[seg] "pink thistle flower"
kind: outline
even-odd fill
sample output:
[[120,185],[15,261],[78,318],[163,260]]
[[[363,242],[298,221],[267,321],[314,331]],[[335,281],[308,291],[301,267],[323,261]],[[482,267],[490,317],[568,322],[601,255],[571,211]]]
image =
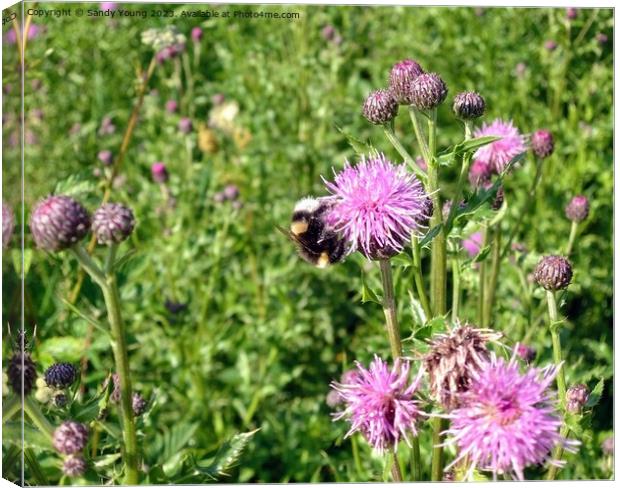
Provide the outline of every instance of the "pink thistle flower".
[[[511,474],[520,481],[524,479],[523,471],[527,466],[541,464],[550,458],[550,453],[556,444],[563,442],[559,429],[562,423],[556,411],[557,396],[549,388],[558,371],[557,366],[549,366],[543,369],[529,368],[522,374],[517,363],[515,351],[509,363],[494,356],[478,371],[473,373],[473,380],[469,389],[462,394],[459,407],[450,413],[451,427],[445,432],[452,437],[444,444],[456,444],[459,450],[458,456],[447,469],[466,459],[469,465],[469,475],[475,468],[492,472],[494,479],[500,474]],[[576,445],[576,441],[565,441],[565,449]]]
[[474,257],[479,253],[482,246],[483,241],[482,232],[475,232],[461,242],[463,247],[470,257]]
[[364,157],[356,166],[352,166],[347,162],[344,169],[336,175],[333,182],[324,181],[328,190],[338,199],[328,217],[328,222],[350,242],[353,250],[359,250],[370,259],[386,259],[400,252],[413,233],[416,233],[428,216],[427,196],[422,185],[415,175],[408,173],[404,165],[395,166],[382,154],[378,153],[369,158]]
[[398,442],[402,439],[409,445],[408,433],[416,437],[417,431],[415,423],[421,412],[418,407],[418,401],[412,399],[419,385],[422,375],[422,368],[412,383],[409,383],[410,364],[406,361],[401,363],[398,359],[392,370],[388,370],[388,364],[376,355],[368,370],[357,361],[358,375],[351,375],[350,383],[332,383],[332,388],[339,393],[346,406],[344,411],[334,414],[334,421],[346,417],[351,426],[345,437],[359,431],[376,451],[382,453],[387,449],[397,449]]
[[476,130],[474,134],[476,138],[486,136],[490,136],[501,137],[501,139],[480,148],[476,152],[474,157],[488,163],[498,174],[502,172],[507,165],[512,159],[526,151],[525,139],[511,121],[505,121],[501,119],[496,119],[489,125],[483,124],[482,128]]

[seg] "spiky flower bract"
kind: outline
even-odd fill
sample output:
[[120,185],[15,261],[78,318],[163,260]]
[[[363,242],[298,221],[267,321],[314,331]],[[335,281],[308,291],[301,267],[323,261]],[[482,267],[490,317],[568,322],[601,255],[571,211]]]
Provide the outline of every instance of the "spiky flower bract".
[[570,283],[572,279],[572,267],[569,261],[565,257],[554,255],[549,255],[541,258],[534,271],[534,279],[538,284],[547,290],[555,291],[566,288]]
[[571,413],[576,414],[580,413],[582,409],[588,401],[589,397],[589,390],[585,384],[577,384],[570,387],[566,392],[566,407],[567,411]]
[[430,348],[424,359],[425,368],[428,372],[431,396],[445,408],[449,410],[455,408],[459,403],[461,394],[469,389],[474,373],[479,370],[488,359],[490,354],[486,347],[487,342],[498,340],[502,335],[486,329],[477,329],[467,325],[459,326],[446,333],[433,335],[429,344]]
[[409,173],[404,165],[395,165],[382,154],[375,154],[369,157],[364,157],[355,167],[347,163],[344,169],[336,175],[333,182],[324,181],[328,190],[338,199],[328,217],[329,223],[349,241],[353,250],[359,250],[370,259],[383,259],[399,253],[428,216],[427,196],[422,185],[415,175]]
[[478,92],[461,92],[455,96],[453,103],[453,111],[458,118],[465,120],[470,120],[481,117],[484,113],[486,106],[484,98]]
[[409,59],[405,59],[405,60],[398,62],[392,67],[389,78],[389,86],[398,104],[405,105],[410,105],[413,101],[411,95],[411,85],[416,78],[424,72],[420,65],[416,61]]
[[379,89],[369,94],[365,100],[362,109],[363,116],[370,122],[377,125],[384,124],[394,119],[398,112],[398,105],[392,93],[388,90]]
[[470,388],[460,396],[460,407],[450,412],[451,426],[446,432],[450,437],[445,444],[456,444],[459,454],[447,469],[465,460],[471,472],[475,469],[492,472],[495,480],[498,475],[509,474],[523,481],[525,467],[545,463],[556,444],[563,442],[559,430],[562,423],[555,410],[556,395],[549,388],[558,370],[554,365],[543,369],[529,368],[521,374],[514,354],[509,362],[492,356],[474,375]]
[[476,152],[474,157],[490,164],[493,169],[496,173],[501,173],[509,162],[514,158],[526,151],[525,139],[511,121],[505,121],[501,119],[496,119],[489,125],[485,124],[473,133],[476,138],[487,136],[501,137],[501,139],[481,147]]
[[365,369],[360,363],[356,362],[358,372],[357,376],[351,375],[350,383],[331,383],[334,390],[338,391],[346,406],[344,411],[334,414],[334,420],[345,418],[351,425],[346,437],[356,432],[360,432],[374,449],[381,453],[389,449],[396,450],[398,442],[402,439],[409,445],[409,434],[417,436],[416,421],[421,413],[417,401],[412,399],[422,378],[420,373],[411,383],[409,379],[410,365],[407,361],[402,362],[398,360],[391,370],[386,363],[376,355],[369,368]]
[[56,388],[65,388],[71,385],[76,380],[78,373],[77,369],[71,363],[55,363],[46,370],[44,374],[45,383],[49,386],[52,386]]
[[545,129],[541,129],[536,131],[532,134],[530,139],[531,147],[533,152],[538,158],[543,159],[549,157],[553,153],[554,147],[554,140],[553,136],[551,132]]
[[30,230],[38,247],[47,251],[58,251],[69,247],[75,244],[87,234],[90,227],[90,216],[84,207],[79,202],[68,196],[59,195],[48,197],[40,202],[31,214],[30,221]]
[[63,464],[62,470],[65,475],[71,477],[75,477],[82,476],[85,472],[87,467],[86,462],[82,456],[78,455],[73,455],[66,458]]
[[589,213],[589,202],[587,197],[583,195],[578,195],[573,197],[569,203],[565,208],[565,214],[568,219],[574,222],[580,222],[584,220],[588,217]]
[[123,205],[116,203],[105,203],[93,214],[92,230],[100,244],[113,244],[122,242],[130,236],[133,231],[135,224],[135,219],[131,209]]
[[147,406],[147,402],[141,394],[134,392],[132,396],[132,409],[135,416],[140,416],[145,411]]
[[448,91],[446,84],[438,74],[434,73],[423,73],[416,78],[411,85],[410,94],[411,104],[419,110],[430,110],[439,106],[446,98]]
[[22,396],[22,392],[24,396],[29,395],[36,381],[36,366],[29,353],[17,352],[11,356],[7,369],[8,381],[15,394]]
[[74,421],[69,420],[62,423],[54,432],[52,442],[54,447],[58,452],[68,455],[78,453],[86,446],[88,439],[88,428],[84,424]]

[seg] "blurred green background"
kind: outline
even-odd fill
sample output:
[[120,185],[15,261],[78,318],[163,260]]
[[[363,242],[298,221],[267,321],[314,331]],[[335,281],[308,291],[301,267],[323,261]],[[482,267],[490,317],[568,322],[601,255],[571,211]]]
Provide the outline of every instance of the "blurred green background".
[[[140,41],[143,30],[172,24],[188,37],[184,54],[157,64],[112,198],[132,207],[139,223],[129,245],[137,252],[123,268],[120,281],[135,387],[152,400],[151,409],[140,425],[146,466],[162,466],[149,482],[203,482],[188,469],[189,456],[206,459],[233,433],[260,428],[226,481],[380,481],[382,464],[358,438],[362,462],[356,467],[344,422],[332,423],[325,400],[330,384],[357,359],[367,363],[374,353],[388,355],[380,306],[361,302],[362,275],[371,288],[379,284],[378,269],[357,256],[325,272],[304,264],[274,225],[286,226],[296,199],[325,193],[321,178],[356,157],[341,129],[399,159],[379,128],[369,125],[359,113],[367,92],[385,85],[393,62],[409,57],[446,79],[450,98],[459,91],[476,89],[487,99],[487,120],[510,118],[525,135],[539,128],[550,128],[556,140],[555,154],[545,162],[543,185],[518,237],[531,253],[515,265],[505,263],[498,287],[498,305],[493,324],[513,342],[525,340],[538,351],[537,365],[552,361],[541,295],[521,288],[517,267],[528,275],[541,255],[563,249],[571,227],[562,210],[574,194],[583,193],[591,200],[591,215],[582,227],[572,259],[576,274],[562,310],[569,320],[562,337],[569,364],[568,383],[605,381],[604,393],[580,450],[560,473],[559,478],[609,478],[610,470],[599,445],[612,431],[612,378],[613,10],[582,8],[571,22],[563,9],[179,5],[121,4],[123,9],[147,11],[147,18],[33,17],[37,32],[28,42],[25,60],[25,216],[37,201],[51,192],[70,192],[93,212],[100,202],[105,169],[97,157],[103,149],[117,155],[136,97],[140,77],[154,53]],[[50,256],[34,248],[26,225],[26,330],[38,329],[33,351],[40,373],[54,361],[79,362],[85,353],[84,399],[91,398],[113,366],[108,342],[63,304],[76,283],[77,263],[65,254]],[[19,75],[16,43],[10,43],[10,23],[3,28],[3,200],[19,211]],[[18,238],[3,256],[3,358],[8,357],[7,324],[19,324]],[[505,184],[509,209],[505,226],[516,220],[535,171],[530,156]],[[181,11],[217,11],[298,12],[299,19],[182,18]],[[403,267],[396,275],[403,338],[414,328],[409,300],[410,270]],[[463,133],[447,101],[439,110],[439,148],[461,141]],[[98,289],[86,279],[76,306],[103,319],[103,302]],[[168,188],[176,203],[170,208],[159,186],[151,180],[150,165],[163,160],[171,173]],[[55,484],[60,476],[57,457],[49,451],[35,450],[47,481]],[[464,275],[467,298],[462,320],[475,320],[475,271],[470,267]],[[397,117],[397,131],[412,153],[417,153],[406,113]],[[239,203],[219,202],[214,196],[230,183],[240,188]],[[444,195],[451,196],[458,170],[447,167],[440,176]],[[185,135],[177,127],[182,116],[192,119],[192,131]],[[35,8],[78,8],[78,4],[41,3]],[[189,34],[196,25],[203,29],[202,41],[194,43]],[[423,459],[429,459],[430,435],[422,436]],[[56,425],[65,414],[50,408],[49,417]],[[533,320],[523,304],[530,298],[536,306]],[[166,112],[167,100],[178,101],[178,112]],[[153,16],[159,11],[174,11],[175,18]],[[170,302],[184,305],[181,311],[170,312]],[[558,45],[553,51],[544,46],[550,39]],[[4,463],[5,477],[16,474]]]

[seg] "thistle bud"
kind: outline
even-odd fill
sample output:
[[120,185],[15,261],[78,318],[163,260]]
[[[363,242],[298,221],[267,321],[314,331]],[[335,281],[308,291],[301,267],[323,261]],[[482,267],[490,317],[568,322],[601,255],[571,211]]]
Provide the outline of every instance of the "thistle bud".
[[145,399],[138,393],[133,393],[132,398],[132,409],[135,416],[140,416],[146,409],[147,403]]
[[589,211],[589,202],[586,196],[582,195],[578,195],[573,197],[569,203],[565,208],[565,214],[568,219],[574,222],[578,223],[584,220],[588,217]]
[[448,90],[444,82],[439,75],[432,73],[423,73],[415,79],[411,86],[411,94],[412,105],[419,110],[430,110],[439,106],[446,98]]
[[554,40],[547,40],[544,44],[545,49],[551,52],[555,50],[556,49],[558,45],[557,44]]
[[192,131],[193,125],[191,119],[187,118],[188,117],[184,117],[180,119],[178,126],[179,131],[184,134],[188,134]]
[[516,347],[516,351],[517,355],[527,363],[532,362],[536,357],[536,350],[524,344],[519,343]]
[[553,153],[554,149],[554,140],[552,135],[550,131],[543,129],[534,132],[531,137],[531,144],[532,150],[537,157],[541,159],[547,158]]
[[165,108],[168,113],[175,113],[178,109],[178,104],[176,100],[168,100],[165,105]]
[[572,20],[576,19],[578,13],[576,8],[572,7],[566,9],[566,16],[568,20]]
[[9,359],[9,363],[7,369],[8,381],[14,393],[21,396],[23,390],[23,395],[26,396],[31,392],[36,380],[36,369],[35,364],[31,357],[28,353],[17,352]]
[[223,191],[223,194],[226,200],[234,201],[235,200],[239,197],[239,190],[237,186],[233,184],[230,184],[225,187]]
[[414,80],[424,72],[420,65],[415,61],[410,59],[406,59],[395,64],[392,68],[389,78],[389,87],[397,103],[401,105],[410,105],[413,101],[411,97],[411,86]]
[[191,33],[191,37],[193,41],[193,42],[198,43],[200,42],[203,36],[203,32],[201,28],[197,26],[192,29]]
[[493,170],[490,164],[482,160],[477,159],[473,161],[470,167],[469,174],[469,180],[471,184],[475,189],[489,182],[493,173]]
[[377,125],[384,124],[394,119],[398,112],[398,106],[391,92],[387,90],[380,89],[371,93],[366,99],[363,106],[362,111],[363,116],[372,123]]
[[113,160],[113,155],[111,151],[107,150],[103,150],[98,153],[98,158],[101,163],[105,166],[109,166],[112,164]]
[[45,371],[44,376],[45,383],[49,386],[62,389],[68,387],[76,380],[78,373],[76,369],[72,364],[66,363],[56,363],[51,366]]
[[153,180],[157,183],[163,184],[167,182],[169,178],[168,172],[166,166],[163,162],[154,162],[151,167],[151,172]]
[[68,402],[67,396],[64,393],[60,392],[56,394],[55,394],[53,398],[54,405],[58,408],[63,408]]
[[78,456],[70,456],[66,458],[63,464],[62,470],[65,475],[71,477],[77,477],[81,476],[85,473],[86,469],[86,462],[82,456],[76,455]]
[[476,92],[463,92],[456,95],[453,104],[453,111],[458,118],[465,120],[470,120],[481,117],[484,113],[486,107],[484,98]]
[[52,442],[54,447],[59,453],[68,455],[78,453],[86,446],[88,439],[88,428],[83,424],[70,420],[62,423],[54,432]]
[[135,224],[133,213],[129,208],[117,203],[108,203],[101,206],[95,213],[93,217],[92,230],[100,244],[117,244],[127,239],[133,231]]
[[30,229],[36,244],[40,248],[47,251],[60,251],[73,245],[86,236],[90,227],[90,216],[84,207],[71,197],[59,195],[61,196],[51,196],[40,202],[32,213],[30,219]]
[[570,284],[572,277],[572,267],[569,261],[561,256],[552,255],[541,258],[534,271],[534,279],[538,284],[547,290],[554,291],[564,289]]
[[589,391],[586,385],[582,384],[578,384],[569,388],[566,392],[567,410],[572,413],[580,413],[582,409],[588,401],[589,397]]
[[13,212],[11,208],[2,201],[2,241],[3,249],[7,248],[9,244],[14,231],[15,225],[15,220]]

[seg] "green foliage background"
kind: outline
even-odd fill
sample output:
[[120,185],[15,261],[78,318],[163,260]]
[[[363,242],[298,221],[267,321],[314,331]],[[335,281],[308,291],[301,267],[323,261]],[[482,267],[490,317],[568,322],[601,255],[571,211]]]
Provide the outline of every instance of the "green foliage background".
[[[380,131],[360,117],[360,106],[368,91],[385,85],[392,63],[409,56],[444,78],[452,95],[469,88],[484,94],[488,107],[486,122],[498,117],[510,119],[526,134],[544,126],[554,132],[556,151],[545,163],[543,185],[517,239],[532,252],[517,265],[528,275],[541,255],[562,250],[571,227],[562,210],[573,195],[583,193],[591,200],[591,216],[582,226],[573,257],[575,276],[562,309],[569,321],[561,336],[568,359],[568,382],[606,385],[578,455],[572,455],[559,476],[566,479],[608,478],[611,473],[599,445],[612,431],[612,223],[613,17],[611,9],[582,9],[570,24],[564,9],[272,6],[123,5],[124,9],[149,11],[149,17],[112,19],[64,17],[33,20],[45,31],[27,44],[25,90],[25,129],[37,139],[25,149],[25,216],[40,198],[58,189],[70,190],[93,212],[103,193],[93,170],[102,170],[96,154],[105,148],[117,153],[136,96],[138,67],[145,69],[153,53],[139,41],[146,28],[174,24],[187,36],[187,70],[171,61],[157,67],[121,173],[124,181],[114,189],[113,199],[132,206],[139,222],[129,245],[137,252],[122,269],[121,286],[135,388],[151,399],[151,409],[141,423],[142,447],[151,482],[207,482],[209,476],[195,473],[192,460],[207,461],[232,434],[258,429],[226,481],[380,481],[382,462],[357,438],[362,463],[356,467],[344,423],[332,423],[325,399],[330,383],[357,359],[367,363],[374,353],[388,355],[381,308],[372,302],[361,304],[362,274],[371,288],[378,289],[378,270],[357,256],[324,273],[304,264],[273,226],[287,224],[293,203],[302,196],[325,193],[320,179],[357,157],[338,127],[399,159]],[[86,354],[85,403],[90,399],[113,366],[107,338],[95,331],[87,348],[88,324],[63,304],[75,283],[78,265],[66,255],[50,256],[34,248],[26,225],[26,329],[38,331],[32,350],[41,372],[54,361],[78,362]],[[498,304],[493,324],[512,342],[526,340],[538,350],[537,365],[552,361],[541,293],[522,289],[515,266],[505,263],[498,287]],[[3,199],[19,208],[20,148],[11,145],[20,108],[16,44],[3,43],[4,116],[3,131]],[[220,148],[214,155],[197,148],[197,126],[207,121],[216,92],[240,104],[236,124],[252,136],[246,146],[220,131],[214,131]],[[3,255],[3,310],[4,358],[8,357],[7,324],[19,324],[18,238]],[[298,20],[166,18],[150,17],[152,11],[170,9],[177,13],[199,9],[301,13]],[[531,156],[506,181],[508,208],[503,224],[507,229],[523,207],[534,168]],[[57,455],[33,441],[35,462],[26,465],[26,479],[57,483],[61,475]],[[176,208],[162,217],[163,196],[149,177],[153,161],[167,162]],[[412,279],[405,265],[396,274],[403,338],[416,327],[407,293]],[[460,142],[463,131],[446,102],[439,110],[439,148]],[[103,302],[97,288],[87,278],[76,306],[103,320]],[[476,270],[466,265],[464,273],[467,300],[462,320],[475,320]],[[232,182],[240,188],[243,209],[213,202],[213,194]],[[414,139],[405,113],[397,119],[397,132],[414,153]],[[445,197],[452,195],[457,169],[444,168],[440,177]],[[188,33],[199,24],[204,30],[198,61]],[[340,45],[323,39],[321,29],[331,23],[343,39]],[[179,117],[191,115],[195,130],[187,137],[178,132]],[[101,120],[107,116],[117,126],[114,135],[98,135]],[[165,299],[188,304],[186,310],[173,316],[164,306]],[[116,451],[113,434],[104,433],[101,443],[110,455]],[[163,107],[167,99],[179,100],[179,114],[168,114]],[[54,425],[70,413],[49,408],[48,416]],[[96,483],[115,476],[114,458],[109,463]],[[430,459],[428,428],[422,438],[422,459]],[[534,302],[534,318],[529,321],[524,302]],[[78,5],[42,4],[38,8],[74,8]],[[559,43],[552,53],[543,46],[549,38]],[[601,45],[594,36],[601,31],[611,40]],[[4,462],[5,477],[15,477],[17,472]]]

